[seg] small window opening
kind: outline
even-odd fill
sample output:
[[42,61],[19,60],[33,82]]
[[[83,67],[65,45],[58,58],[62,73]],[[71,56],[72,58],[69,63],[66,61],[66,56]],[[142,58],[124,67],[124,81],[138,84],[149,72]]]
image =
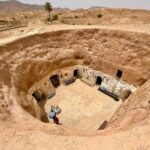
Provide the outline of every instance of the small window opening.
[[122,76],[122,71],[121,70],[117,70],[116,78],[117,77],[119,80]]
[[101,85],[102,81],[102,78],[98,76],[97,75],[96,84],[97,85]]
[[52,84],[56,89],[60,84],[59,76],[57,75],[53,75],[55,76],[50,77],[50,80]]

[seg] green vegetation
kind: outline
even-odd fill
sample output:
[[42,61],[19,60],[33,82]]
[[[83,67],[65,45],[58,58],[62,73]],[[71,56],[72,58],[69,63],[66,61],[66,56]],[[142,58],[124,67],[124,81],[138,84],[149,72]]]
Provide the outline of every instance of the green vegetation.
[[52,6],[50,2],[46,2],[45,5],[45,10],[48,12],[49,16],[47,20],[50,21],[51,21],[51,13],[53,9],[52,10]]

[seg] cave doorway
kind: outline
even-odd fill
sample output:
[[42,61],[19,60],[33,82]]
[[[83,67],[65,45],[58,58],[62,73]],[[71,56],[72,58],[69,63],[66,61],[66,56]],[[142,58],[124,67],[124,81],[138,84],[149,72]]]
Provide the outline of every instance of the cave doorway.
[[74,71],[73,76],[77,78],[79,78],[79,70],[77,69],[75,70]]
[[57,88],[60,84],[59,76],[57,75],[52,75],[54,76],[50,77],[50,80],[53,86],[53,87]]
[[102,82],[102,78],[98,76],[97,75],[96,81],[96,85],[101,85]]
[[39,104],[40,100],[41,102],[42,96],[38,90],[34,91],[36,92],[33,92],[32,96],[33,96]]
[[117,71],[116,75],[117,79],[121,79],[123,72],[121,70],[117,70]]

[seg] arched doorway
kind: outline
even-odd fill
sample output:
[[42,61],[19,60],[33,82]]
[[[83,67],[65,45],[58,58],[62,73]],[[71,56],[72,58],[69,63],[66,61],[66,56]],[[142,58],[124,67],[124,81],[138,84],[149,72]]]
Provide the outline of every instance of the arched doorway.
[[96,81],[96,85],[101,85],[102,82],[102,78],[99,76],[97,76]]
[[76,70],[74,70],[73,76],[77,78],[79,77],[79,72],[77,68]]
[[53,87],[57,88],[60,84],[59,76],[58,75],[54,75],[50,77],[50,80],[53,86]]

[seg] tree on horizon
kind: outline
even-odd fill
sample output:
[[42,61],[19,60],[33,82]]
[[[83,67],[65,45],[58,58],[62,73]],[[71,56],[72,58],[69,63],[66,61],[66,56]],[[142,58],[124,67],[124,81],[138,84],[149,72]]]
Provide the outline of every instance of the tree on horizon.
[[48,21],[52,20],[51,19],[51,13],[53,9],[52,10],[52,6],[50,2],[46,2],[45,5],[45,9],[49,14]]

